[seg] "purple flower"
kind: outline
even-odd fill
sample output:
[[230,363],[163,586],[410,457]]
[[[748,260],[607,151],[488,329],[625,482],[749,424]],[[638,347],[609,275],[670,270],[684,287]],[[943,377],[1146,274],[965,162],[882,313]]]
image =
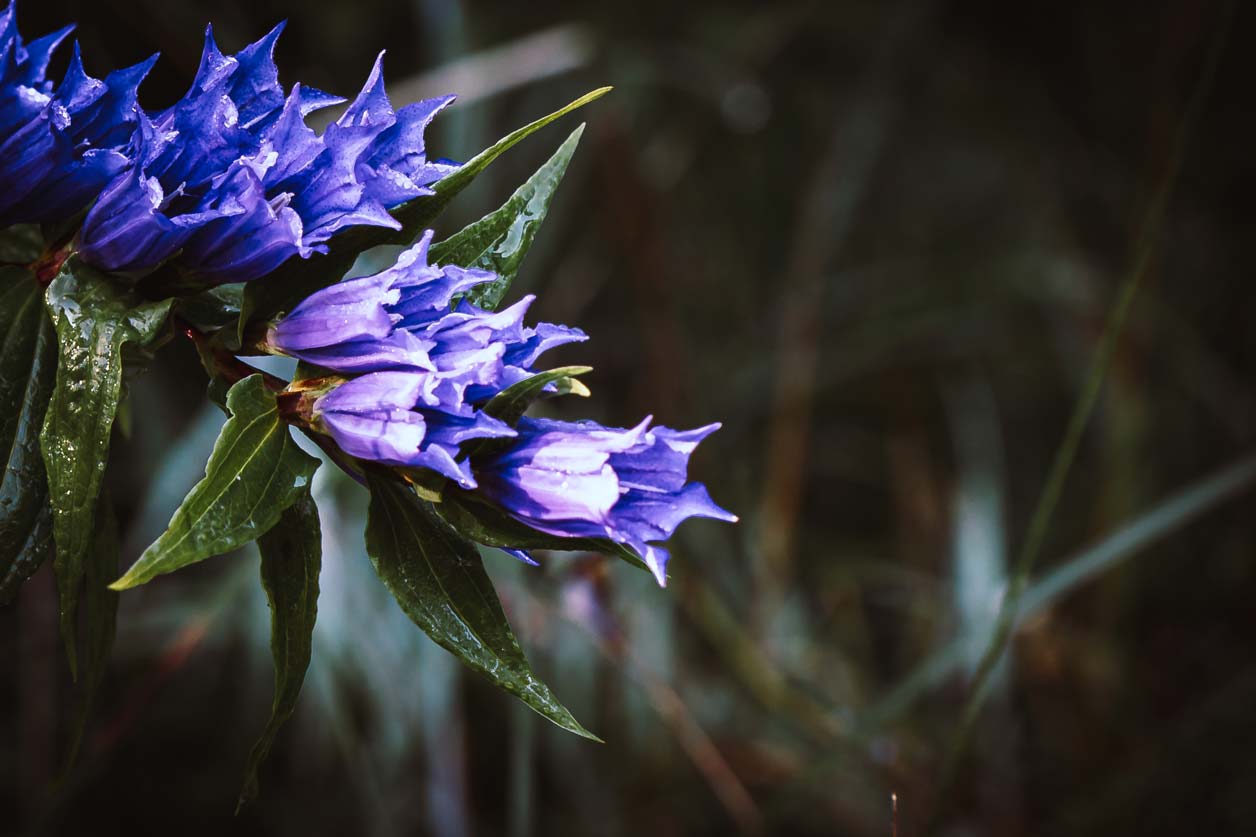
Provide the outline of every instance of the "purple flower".
[[23,47],[13,24],[14,5],[0,16],[0,159],[0,224],[65,220],[87,206],[109,180],[130,165],[133,137],[140,114],[136,101],[136,89],[156,59],[110,74],[103,82],[86,75],[76,43],[65,77],[53,93],[43,76],[51,53],[68,32],[68,28]]
[[[273,122],[284,99],[271,54],[282,25],[232,58],[223,56],[216,46],[211,29],[207,29],[201,65],[190,91],[172,107],[152,118],[140,113],[135,166],[109,184],[88,214],[80,235],[80,252],[90,263],[111,271],[140,272],[151,270],[177,253],[197,230],[215,220],[240,214],[244,211],[223,175],[230,162],[259,150],[262,140],[258,127]],[[331,102],[324,96],[317,103]]]
[[229,283],[266,274],[296,254],[303,258],[327,251],[327,241],[346,226],[363,225],[402,228],[387,210],[421,195],[432,195],[431,185],[456,167],[426,160],[423,132],[435,114],[454,99],[450,96],[418,102],[394,112],[383,85],[383,56],[381,52],[364,87],[345,112],[320,136],[304,125],[304,95],[298,84],[257,154],[237,160],[223,179],[235,197],[236,214],[210,223],[190,240],[182,257],[187,269]]
[[258,151],[234,160],[216,187],[231,196],[222,217],[212,220],[190,238],[179,261],[184,269],[222,282],[243,281],[268,273],[293,256],[304,258],[327,249],[326,242],[345,227],[360,225],[401,228],[387,210],[416,197],[433,193],[429,186],[456,167],[426,161],[423,135],[428,123],[453,97],[426,100],[394,111],[383,88],[381,53],[364,88],[345,113],[320,136],[305,125],[304,115],[327,101],[297,85],[275,117],[261,116],[256,123],[266,125]]
[[451,312],[451,299],[473,287],[497,278],[492,273],[453,266],[430,266],[426,259],[433,232],[428,231],[417,245],[402,253],[393,267],[371,276],[347,280],[312,294],[272,327],[268,344],[277,351],[338,372],[353,373],[395,369],[424,370],[436,376],[454,377],[466,384],[468,400],[479,401],[528,376],[541,353],[559,344],[587,339],[580,330],[544,323],[530,329],[522,324],[531,296],[500,312],[488,312],[464,302]]
[[462,394],[466,381],[422,371],[382,371],[363,375],[338,385],[312,402],[315,424],[334,439],[340,448],[354,457],[387,465],[428,468],[451,479],[464,488],[473,489],[477,484],[466,459],[459,460],[459,446],[470,439],[511,437],[516,434],[508,425],[463,403]]
[[605,428],[593,422],[573,423],[524,417],[517,426],[518,440],[508,449],[472,463],[480,491],[514,517],[532,528],[555,536],[607,538],[630,547],[640,555],[663,586],[669,552],[656,544],[669,538],[682,521],[697,515],[735,523],[736,517],[713,502],[703,484],[687,482],[688,459],[700,441],[720,426],[716,424],[683,432],[660,426],[648,430],[649,418],[633,429]]

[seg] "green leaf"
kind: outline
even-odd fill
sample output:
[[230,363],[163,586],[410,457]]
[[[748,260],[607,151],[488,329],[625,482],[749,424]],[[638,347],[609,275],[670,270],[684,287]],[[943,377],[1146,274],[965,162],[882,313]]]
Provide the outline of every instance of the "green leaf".
[[598,739],[581,726],[557,700],[546,685],[536,678],[507,622],[476,547],[439,519],[430,503],[420,500],[408,487],[391,475],[373,468],[366,473],[371,496],[366,533],[367,550],[377,572],[408,617],[442,647],[559,726],[584,737]]
[[0,262],[7,265],[28,264],[38,259],[44,250],[44,239],[38,225],[24,224],[13,226],[0,230]]
[[203,332],[214,332],[238,321],[245,284],[238,283],[218,286],[194,295],[178,298],[175,303],[175,313]]
[[485,269],[496,273],[499,278],[493,282],[478,286],[466,294],[469,301],[488,310],[495,310],[511,285],[547,213],[555,192],[564,175],[584,129],[583,124],[574,131],[549,160],[534,173],[500,208],[432,247],[430,261],[441,265],[454,264],[465,267]]
[[73,259],[47,288],[46,304],[57,334],[59,358],[55,384],[41,434],[41,446],[47,473],[56,549],[54,561],[60,598],[61,629],[72,674],[78,672],[74,641],[75,616],[85,557],[93,541],[97,499],[108,456],[110,436],[121,393],[122,373],[122,347],[124,343],[144,344],[155,338],[165,321],[170,302],[146,302]]
[[27,269],[0,266],[0,447],[8,452],[0,488],[0,603],[11,601],[20,586],[50,555],[50,512],[48,508],[47,483],[39,445],[39,435],[55,377],[56,365],[56,343],[53,328],[44,309],[43,291]]
[[319,462],[299,448],[279,416],[274,395],[266,387],[261,375],[252,375],[236,383],[227,394],[227,407],[231,414],[221,432],[206,467],[206,475],[189,493],[173,516],[167,529],[140,557],[122,578],[111,584],[112,589],[123,590],[139,586],[153,577],[237,548],[269,531],[279,521],[281,514],[305,493]]
[[544,388],[550,384],[555,384],[559,394],[572,393],[587,395],[587,390],[573,378],[587,373],[593,369],[587,366],[566,366],[539,373],[518,382],[497,394],[484,405],[484,412],[513,426],[521,418],[528,407],[533,401],[545,395]]
[[96,538],[85,562],[83,605],[86,636],[85,648],[84,675],[78,686],[80,693],[70,737],[70,745],[64,772],[68,772],[77,760],[85,730],[94,708],[96,697],[114,646],[119,595],[107,587],[117,573],[119,550],[116,515],[107,495],[102,495],[98,507]]
[[[483,407],[484,412],[513,426],[518,422],[532,402],[541,398],[569,394],[587,397],[591,392],[575,378],[590,371],[593,367],[581,366],[568,366],[542,372],[520,381],[495,395]],[[510,447],[514,440],[498,438],[471,440],[463,445],[463,452],[470,457],[490,455]],[[545,388],[551,384],[555,386],[553,392],[546,392]]]
[[443,493],[441,502],[434,506],[438,514],[458,532],[469,539],[486,546],[505,549],[597,552],[617,557],[646,572],[652,572],[640,557],[629,547],[607,539],[589,538],[562,538],[538,531],[511,517],[497,507],[481,501],[476,495],[448,485]]
[[522,140],[565,115],[595,100],[612,89],[605,87],[590,92],[551,114],[509,134],[433,185],[433,194],[416,198],[389,211],[403,226],[397,231],[376,227],[354,227],[333,238],[327,255],[315,255],[308,259],[291,259],[270,275],[248,283],[245,288],[238,336],[242,342],[250,324],[268,320],[291,308],[311,293],[339,281],[351,267],[359,254],[372,247],[386,244],[403,245],[412,242],[443,210],[454,197],[464,189],[499,156]]
[[278,524],[257,540],[261,558],[261,578],[271,611],[271,648],[275,671],[275,692],[269,722],[250,753],[237,809],[258,794],[258,770],[268,755],[278,731],[293,713],[311,657],[312,637],[316,618],[321,562],[321,531],[317,508],[307,487],[283,514]]

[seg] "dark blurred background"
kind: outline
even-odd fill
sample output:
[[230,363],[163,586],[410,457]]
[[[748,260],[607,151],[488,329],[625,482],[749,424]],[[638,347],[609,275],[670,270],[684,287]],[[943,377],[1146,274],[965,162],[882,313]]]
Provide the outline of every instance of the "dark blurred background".
[[[364,493],[325,466],[316,485],[327,545],[314,658],[299,708],[262,774],[262,799],[232,817],[246,755],[270,708],[268,619],[253,552],[219,558],[123,595],[118,647],[79,768],[52,794],[74,699],[57,643],[53,579],[43,571],[0,620],[0,832],[39,834],[436,834],[443,835],[922,834],[930,820],[948,835],[1239,833],[1256,824],[1256,564],[1250,484],[1256,474],[1256,340],[1252,337],[1253,143],[1251,10],[1188,0],[1111,3],[878,2],[498,3],[423,0],[25,3],[18,18],[27,38],[76,20],[88,70],[97,75],[162,51],[140,101],[159,109],[182,94],[196,68],[206,21],[229,52],[289,19],[277,52],[281,78],[352,96],[381,48],[395,104],[452,90],[462,97],[429,134],[431,152],[458,160],[596,86],[615,92],[509,152],[441,219],[439,238],[498,205],[582,119],[589,129],[512,295],[538,293],[534,317],[579,325],[593,337],[546,360],[593,364],[591,399],[547,406],[556,415],[630,426],[648,412],[672,427],[724,422],[695,458],[691,470],[742,523],[690,522],[678,533],[667,591],[625,564],[561,554],[530,570],[497,553],[487,559],[515,628],[539,672],[604,746],[567,735],[460,668],[404,619],[370,571],[361,544]],[[130,562],[157,533],[200,472],[220,423],[191,349],[175,343],[130,389],[130,437],[115,436],[110,478]],[[965,752],[948,772],[963,708],[1012,566],[1121,285],[1144,264],[1142,283],[1024,599],[1025,613]],[[1204,67],[1221,39],[1221,58],[1209,80]]]

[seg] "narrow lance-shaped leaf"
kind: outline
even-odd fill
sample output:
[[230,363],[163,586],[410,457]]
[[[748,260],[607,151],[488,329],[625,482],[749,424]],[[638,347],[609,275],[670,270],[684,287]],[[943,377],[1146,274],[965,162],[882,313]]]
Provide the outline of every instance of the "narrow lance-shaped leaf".
[[56,550],[54,561],[60,598],[61,629],[72,674],[78,673],[74,639],[75,616],[85,557],[93,541],[97,499],[108,456],[110,437],[122,387],[122,347],[124,343],[144,344],[156,337],[166,318],[170,302],[146,302],[72,258],[47,289],[46,302],[58,339],[58,368],[41,435],[41,446],[47,474]]
[[84,675],[78,685],[79,691],[78,704],[70,736],[70,745],[65,767],[67,772],[76,762],[87,726],[95,706],[95,701],[111,655],[115,638],[119,594],[108,588],[109,583],[117,575],[119,551],[116,516],[108,495],[102,495],[98,506],[96,538],[85,562],[83,601],[85,636]]
[[268,755],[278,731],[293,713],[311,657],[312,638],[316,618],[321,562],[321,533],[317,507],[306,488],[281,517],[279,523],[257,541],[261,556],[261,579],[271,611],[271,648],[275,671],[275,692],[269,722],[250,753],[238,805],[258,796],[258,771]]
[[408,244],[435,220],[454,197],[464,189],[499,156],[527,137],[565,115],[605,95],[611,88],[605,87],[590,92],[552,113],[509,134],[433,185],[434,194],[416,198],[389,211],[403,225],[399,231],[375,227],[356,227],[338,235],[332,242],[327,255],[316,255],[307,260],[292,259],[268,276],[248,283],[245,287],[240,321],[239,337],[242,341],[250,323],[267,320],[292,307],[311,293],[340,280],[364,250],[383,244]]
[[[514,426],[523,415],[532,402],[542,397],[570,394],[586,397],[591,393],[576,377],[591,371],[593,367],[581,366],[569,366],[538,373],[514,384],[493,396],[482,408],[484,413]],[[513,439],[475,439],[465,444],[462,451],[472,458],[509,447]]]
[[470,302],[489,310],[495,310],[511,285],[547,213],[555,192],[564,175],[584,129],[582,124],[574,131],[549,160],[530,177],[500,208],[432,247],[431,263],[444,265],[449,264],[488,270],[497,274],[497,280],[473,288],[467,295]]
[[535,677],[507,621],[477,549],[439,518],[429,502],[420,500],[409,488],[388,473],[371,468],[366,475],[371,497],[366,534],[367,549],[376,571],[408,617],[437,643],[558,726],[585,737],[593,738],[555,698],[548,687]]
[[575,378],[591,371],[593,367],[583,366],[569,366],[557,368],[536,374],[514,384],[491,398],[484,406],[484,412],[513,426],[521,418],[528,407],[533,401],[547,394],[545,388],[553,383],[556,387],[554,394],[574,394],[586,396],[589,391]]
[[21,584],[46,560],[51,550],[51,524],[45,472],[39,445],[39,435],[56,373],[56,341],[53,327],[44,309],[43,290],[28,270],[17,267],[4,267],[0,269],[0,447],[8,453],[3,475],[0,479],[0,605],[12,600]]
[[153,577],[237,548],[261,536],[277,523],[282,513],[305,493],[319,461],[300,450],[278,413],[275,397],[266,387],[261,375],[252,375],[236,383],[227,394],[227,406],[231,416],[225,424],[207,464],[205,477],[190,491],[172,517],[169,527],[111,588],[122,591],[143,584]]

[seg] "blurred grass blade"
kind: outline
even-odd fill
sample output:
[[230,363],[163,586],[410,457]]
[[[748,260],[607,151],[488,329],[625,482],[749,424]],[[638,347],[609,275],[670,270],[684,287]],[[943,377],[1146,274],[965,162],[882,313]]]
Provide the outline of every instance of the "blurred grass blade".
[[224,426],[205,469],[205,476],[184,499],[165,532],[111,588],[123,590],[138,586],[158,575],[230,551],[258,538],[274,526],[284,511],[308,491],[309,482],[320,462],[302,451],[279,416],[275,398],[260,375],[252,375],[233,385],[226,398],[231,416]]
[[313,631],[317,615],[321,561],[321,530],[317,508],[307,486],[271,530],[257,540],[261,558],[261,581],[266,592],[271,613],[271,649],[275,672],[275,691],[270,720],[250,753],[237,809],[258,794],[258,771],[268,755],[279,730],[293,713],[311,657]]
[[[1256,452],[1181,491],[1110,535],[1094,546],[1065,560],[1029,587],[1023,596],[1016,623],[1018,627],[1045,610],[1059,599],[1100,575],[1115,568],[1161,538],[1190,523],[1202,514],[1256,483]],[[897,720],[926,694],[942,685],[964,664],[971,637],[961,635],[945,645],[920,664],[891,692],[863,714],[860,725],[867,733]]]
[[366,474],[371,497],[366,534],[367,550],[377,572],[406,615],[439,645],[559,726],[578,735],[598,741],[556,699],[548,687],[535,677],[504,615],[490,579],[484,569],[478,550],[437,515],[429,502],[421,501],[406,485],[385,472],[370,468]]
[[548,161],[537,170],[500,208],[433,246],[430,255],[430,263],[443,265],[452,264],[491,271],[499,276],[496,280],[471,289],[466,296],[469,301],[487,310],[495,310],[511,285],[547,213],[555,192],[564,175],[584,129],[583,124],[573,132]]

